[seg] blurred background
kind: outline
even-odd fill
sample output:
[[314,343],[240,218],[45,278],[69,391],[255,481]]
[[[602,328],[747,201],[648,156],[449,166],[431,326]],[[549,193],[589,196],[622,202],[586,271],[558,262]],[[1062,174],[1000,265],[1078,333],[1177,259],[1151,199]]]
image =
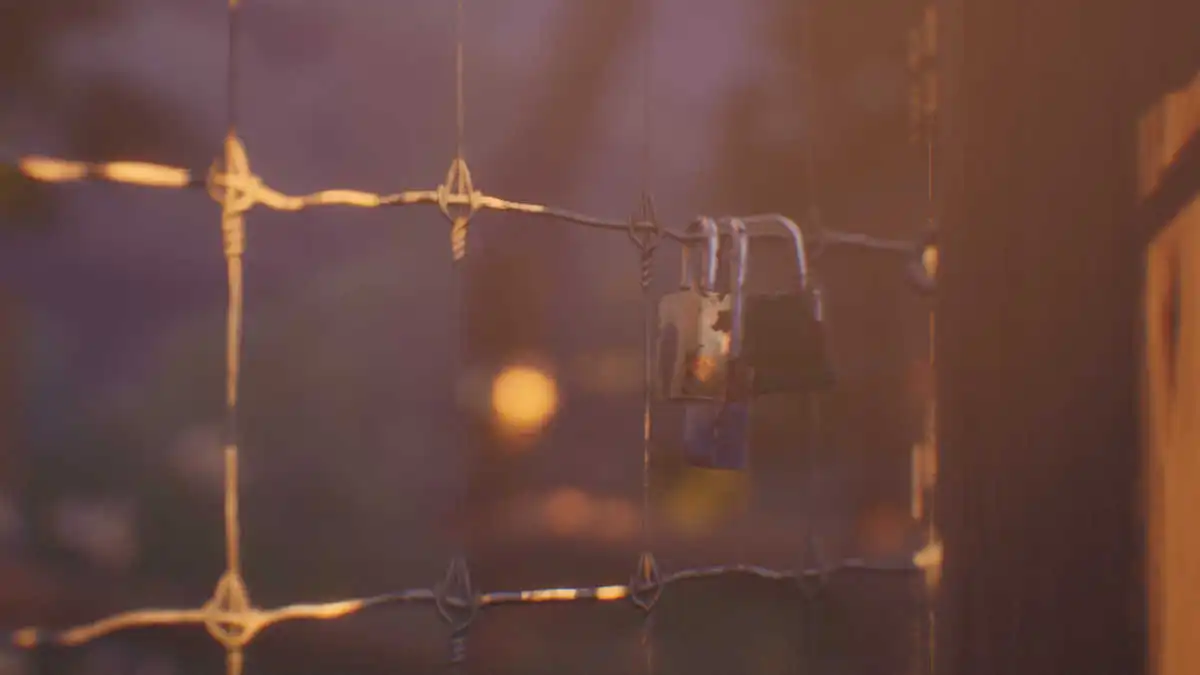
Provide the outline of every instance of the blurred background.
[[[477,587],[493,590],[624,582],[640,551],[641,335],[637,253],[625,237],[489,212],[475,219],[464,264],[451,266],[447,226],[434,208],[375,211],[324,209],[295,214],[254,211],[248,219],[247,308],[242,427],[244,556],[252,598],[262,607],[433,585],[454,553],[468,551]],[[207,599],[222,568],[220,419],[225,288],[217,205],[202,194],[102,185],[41,188],[0,177],[0,396],[0,623],[69,625],[132,607],[195,605]],[[900,238],[916,236],[926,217],[926,152],[909,139],[908,33],[922,18],[918,1],[812,2],[816,84],[812,120],[804,115],[804,3],[774,0],[640,0],[468,0],[466,4],[466,146],[476,186],[491,194],[621,218],[637,206],[643,142],[652,143],[652,187],[662,219],[679,224],[699,214],[805,213],[816,198],[830,227]],[[921,435],[929,307],[906,286],[898,257],[832,252],[818,268],[838,381],[812,429],[807,397],[778,395],[756,403],[750,472],[695,471],[682,465],[678,413],[660,403],[653,458],[655,549],[665,569],[738,561],[792,568],[809,562],[806,535],[818,531],[831,557],[905,554],[920,545],[909,512],[910,448]],[[383,193],[440,183],[454,151],[454,3],[246,0],[238,120],[255,171],[285,193],[349,186]],[[45,0],[0,8],[0,146],[6,153],[152,161],[204,170],[219,153],[225,122],[225,3],[208,0]],[[655,612],[654,635],[662,673],[921,673],[919,579],[842,577],[813,604],[781,584],[730,578],[670,589]],[[489,612],[471,633],[469,671],[483,673],[624,673],[638,667],[641,615],[621,606],[506,608]],[[249,673],[427,672],[446,657],[446,630],[432,610],[420,607],[381,610],[345,621],[272,627],[248,651]],[[223,667],[221,650],[198,627],[123,634],[70,652],[3,656],[0,672],[208,674]],[[493,394],[512,384],[512,367],[533,368],[553,381],[553,414],[522,435],[497,423]],[[757,289],[789,281],[786,252],[755,248]],[[678,249],[664,245],[656,261],[655,295],[676,289]],[[652,44],[649,134],[642,122],[644,51]],[[815,137],[819,186],[805,180],[805,150]]]

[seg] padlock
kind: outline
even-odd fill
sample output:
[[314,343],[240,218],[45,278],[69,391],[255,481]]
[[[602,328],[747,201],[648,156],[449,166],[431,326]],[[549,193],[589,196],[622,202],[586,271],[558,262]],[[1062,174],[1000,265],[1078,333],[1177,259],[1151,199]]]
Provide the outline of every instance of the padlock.
[[749,452],[749,437],[750,399],[753,374],[747,367],[741,355],[743,325],[742,318],[745,279],[747,274],[748,244],[745,228],[739,220],[726,221],[733,234],[733,253],[729,261],[730,275],[729,289],[726,295],[729,309],[727,349],[724,353],[724,388],[718,392],[715,400],[696,401],[685,403],[683,443],[685,460],[693,466],[712,469],[737,470],[746,468]]
[[682,257],[681,287],[679,291],[664,295],[660,300],[658,312],[659,322],[657,359],[659,372],[657,379],[660,396],[673,401],[694,401],[721,400],[725,398],[733,303],[733,293],[722,294],[715,291],[719,248],[719,234],[716,222],[708,218],[700,218],[687,229],[688,234],[703,233],[702,280],[697,282],[690,255],[690,243],[684,242]]
[[794,393],[822,391],[832,387],[834,379],[823,327],[820,296],[811,283],[803,237],[799,227],[788,218],[776,214],[741,218],[746,227],[762,230],[782,229],[792,241],[795,249],[800,281],[797,289],[780,293],[748,295],[745,299],[744,324],[744,357],[746,365],[752,374],[751,396],[788,392]]

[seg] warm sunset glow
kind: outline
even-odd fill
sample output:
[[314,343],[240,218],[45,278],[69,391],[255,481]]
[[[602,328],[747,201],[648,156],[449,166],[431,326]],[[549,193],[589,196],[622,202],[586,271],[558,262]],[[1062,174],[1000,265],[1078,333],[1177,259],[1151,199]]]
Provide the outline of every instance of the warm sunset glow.
[[631,538],[637,533],[640,523],[638,510],[628,501],[623,499],[615,498],[604,500],[597,505],[595,511],[596,521],[595,525],[597,534],[602,538],[612,541],[619,541]]
[[550,495],[544,503],[543,514],[548,527],[557,536],[570,536],[579,534],[589,525],[592,515],[593,508],[590,498],[580,490],[573,488],[563,488]]
[[859,522],[857,535],[861,549],[871,556],[884,556],[895,555],[905,549],[906,541],[912,522],[909,513],[895,504],[877,504],[867,511]]
[[492,408],[496,419],[506,431],[524,435],[539,432],[556,412],[558,404],[557,384],[554,379],[539,369],[528,366],[511,366],[502,371],[492,382]]

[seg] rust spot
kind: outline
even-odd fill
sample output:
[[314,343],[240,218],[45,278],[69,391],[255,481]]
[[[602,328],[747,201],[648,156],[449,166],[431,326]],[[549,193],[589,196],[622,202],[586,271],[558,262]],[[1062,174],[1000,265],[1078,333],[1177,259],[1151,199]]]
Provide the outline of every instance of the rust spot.
[[691,369],[694,376],[699,382],[708,382],[716,372],[718,364],[717,359],[711,356],[698,356],[693,359]]

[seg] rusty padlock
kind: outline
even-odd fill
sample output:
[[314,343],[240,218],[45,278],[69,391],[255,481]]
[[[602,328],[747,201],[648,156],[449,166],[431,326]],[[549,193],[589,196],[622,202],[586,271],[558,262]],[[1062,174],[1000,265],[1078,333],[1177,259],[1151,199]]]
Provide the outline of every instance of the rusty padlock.
[[688,227],[688,234],[703,233],[700,282],[693,266],[690,253],[692,244],[685,242],[683,246],[680,290],[663,296],[659,303],[658,313],[659,321],[657,359],[659,392],[661,397],[678,402],[723,400],[725,396],[727,371],[731,334],[732,293],[722,294],[716,291],[716,276],[719,256],[720,238],[716,222],[709,218],[701,218]]
[[745,226],[765,233],[769,230],[781,230],[794,246],[799,275],[799,287],[780,293],[748,295],[745,299],[744,322],[744,357],[746,366],[752,373],[751,396],[778,393],[811,393],[832,387],[834,379],[823,326],[820,296],[811,282],[803,236],[799,227],[788,218],[773,214],[741,218]]
[[725,347],[722,351],[723,375],[722,388],[709,399],[685,403],[683,443],[686,462],[694,466],[713,469],[738,470],[746,468],[749,452],[749,405],[753,374],[742,359],[744,288],[748,261],[748,241],[744,225],[735,218],[724,222],[732,232],[732,250],[728,264],[730,275],[728,293],[724,294],[728,315],[727,321],[717,327],[727,329]]

